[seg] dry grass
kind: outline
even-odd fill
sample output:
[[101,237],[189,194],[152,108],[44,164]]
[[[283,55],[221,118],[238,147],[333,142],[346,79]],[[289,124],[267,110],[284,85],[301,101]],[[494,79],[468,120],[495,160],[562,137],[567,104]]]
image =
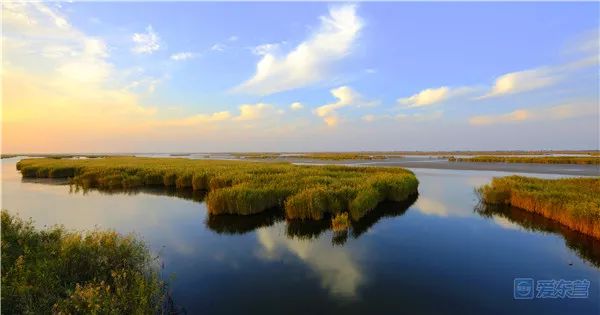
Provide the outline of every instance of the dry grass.
[[80,160],[26,159],[21,161],[16,165],[24,177],[71,178],[72,183],[82,188],[123,189],[132,189],[138,187],[155,185],[208,191],[206,202],[210,214],[256,214],[271,208],[284,208],[287,219],[321,219],[327,215],[342,212],[349,212],[353,220],[358,220],[384,200],[402,201],[417,192],[418,181],[412,172],[399,168],[354,167],[334,166],[302,166],[285,163],[272,163],[214,160],[197,160],[170,158],[149,158],[115,157],[111,158]]
[[572,229],[600,239],[600,178],[577,178],[555,179],[544,179],[516,176],[508,176],[510,177],[494,178],[491,183],[478,189],[481,200],[488,204],[507,204],[539,214],[563,224]]

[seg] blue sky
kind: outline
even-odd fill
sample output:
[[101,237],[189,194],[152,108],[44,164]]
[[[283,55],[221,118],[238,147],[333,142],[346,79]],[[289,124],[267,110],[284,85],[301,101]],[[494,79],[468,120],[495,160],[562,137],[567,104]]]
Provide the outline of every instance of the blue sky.
[[[598,26],[598,3],[198,3],[101,3],[4,4],[3,77],[12,82],[3,95],[3,151],[245,151],[491,149],[598,149]],[[25,131],[42,124],[49,132],[42,137]],[[73,120],[68,122],[43,113],[66,113]],[[30,100],[22,95],[38,95]]]

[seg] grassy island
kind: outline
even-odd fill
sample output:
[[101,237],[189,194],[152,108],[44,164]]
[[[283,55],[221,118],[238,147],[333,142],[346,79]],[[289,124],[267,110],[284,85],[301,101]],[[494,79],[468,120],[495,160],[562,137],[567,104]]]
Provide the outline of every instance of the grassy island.
[[572,229],[600,239],[600,178],[576,178],[554,179],[544,179],[516,176],[508,177],[494,178],[491,183],[479,188],[478,192],[482,201],[487,204],[502,204],[511,205],[529,211],[540,214],[546,217],[559,222]]
[[460,162],[505,163],[526,163],[549,164],[575,164],[600,165],[600,156],[535,156],[531,157],[523,156],[476,156],[474,157],[460,158],[452,157],[448,158],[450,162]]
[[16,165],[24,177],[55,178],[70,178],[73,184],[82,188],[119,189],[127,189],[145,186],[162,186],[207,191],[207,205],[210,214],[254,214],[273,208],[283,208],[287,219],[311,219],[318,220],[330,215],[347,212],[353,220],[358,220],[384,200],[395,201],[403,201],[417,193],[418,181],[412,172],[399,168],[354,167],[336,166],[303,166],[286,163],[272,163],[214,160],[197,160],[170,158],[113,157],[109,158],[74,160],[38,159],[24,159]]
[[1,214],[2,259],[1,278],[1,292],[2,314],[157,314],[164,311],[165,299],[165,285],[160,278],[155,262],[144,244],[132,236],[122,236],[112,231],[70,232],[60,227],[41,230],[35,229],[30,221],[24,221],[4,210]]

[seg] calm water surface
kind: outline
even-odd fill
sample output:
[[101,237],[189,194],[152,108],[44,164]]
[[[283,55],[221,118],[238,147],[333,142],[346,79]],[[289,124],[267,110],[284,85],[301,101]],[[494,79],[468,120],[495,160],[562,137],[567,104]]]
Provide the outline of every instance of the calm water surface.
[[[38,227],[61,224],[70,229],[111,228],[124,233],[135,233],[145,240],[164,262],[164,275],[173,277],[171,285],[175,302],[189,313],[220,314],[252,313],[293,314],[393,314],[401,313],[524,314],[600,314],[600,242],[563,228],[549,220],[514,209],[499,211],[490,209],[476,210],[477,201],[472,189],[508,172],[414,169],[420,182],[419,197],[410,204],[384,203],[377,212],[354,225],[349,235],[333,235],[326,223],[301,224],[285,222],[277,212],[249,217],[209,217],[201,196],[186,192],[151,190],[130,193],[72,192],[68,186],[46,181],[23,181],[15,168],[16,159],[3,159],[2,164],[2,207],[22,216],[33,218]],[[540,279],[589,279],[591,283],[589,299],[513,300],[513,280],[516,276]],[[546,174],[539,177],[560,177]]]

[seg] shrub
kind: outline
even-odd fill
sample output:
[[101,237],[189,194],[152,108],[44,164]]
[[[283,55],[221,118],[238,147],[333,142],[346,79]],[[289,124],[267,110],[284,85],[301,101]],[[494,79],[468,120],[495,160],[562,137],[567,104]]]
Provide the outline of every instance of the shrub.
[[156,266],[146,246],[132,236],[122,236],[112,231],[70,232],[60,227],[56,227],[44,230],[36,230],[30,221],[24,221],[3,210],[1,214],[2,254],[1,282],[2,312],[8,314],[92,313],[121,314],[151,314],[161,312],[166,290],[164,283],[160,280]]

